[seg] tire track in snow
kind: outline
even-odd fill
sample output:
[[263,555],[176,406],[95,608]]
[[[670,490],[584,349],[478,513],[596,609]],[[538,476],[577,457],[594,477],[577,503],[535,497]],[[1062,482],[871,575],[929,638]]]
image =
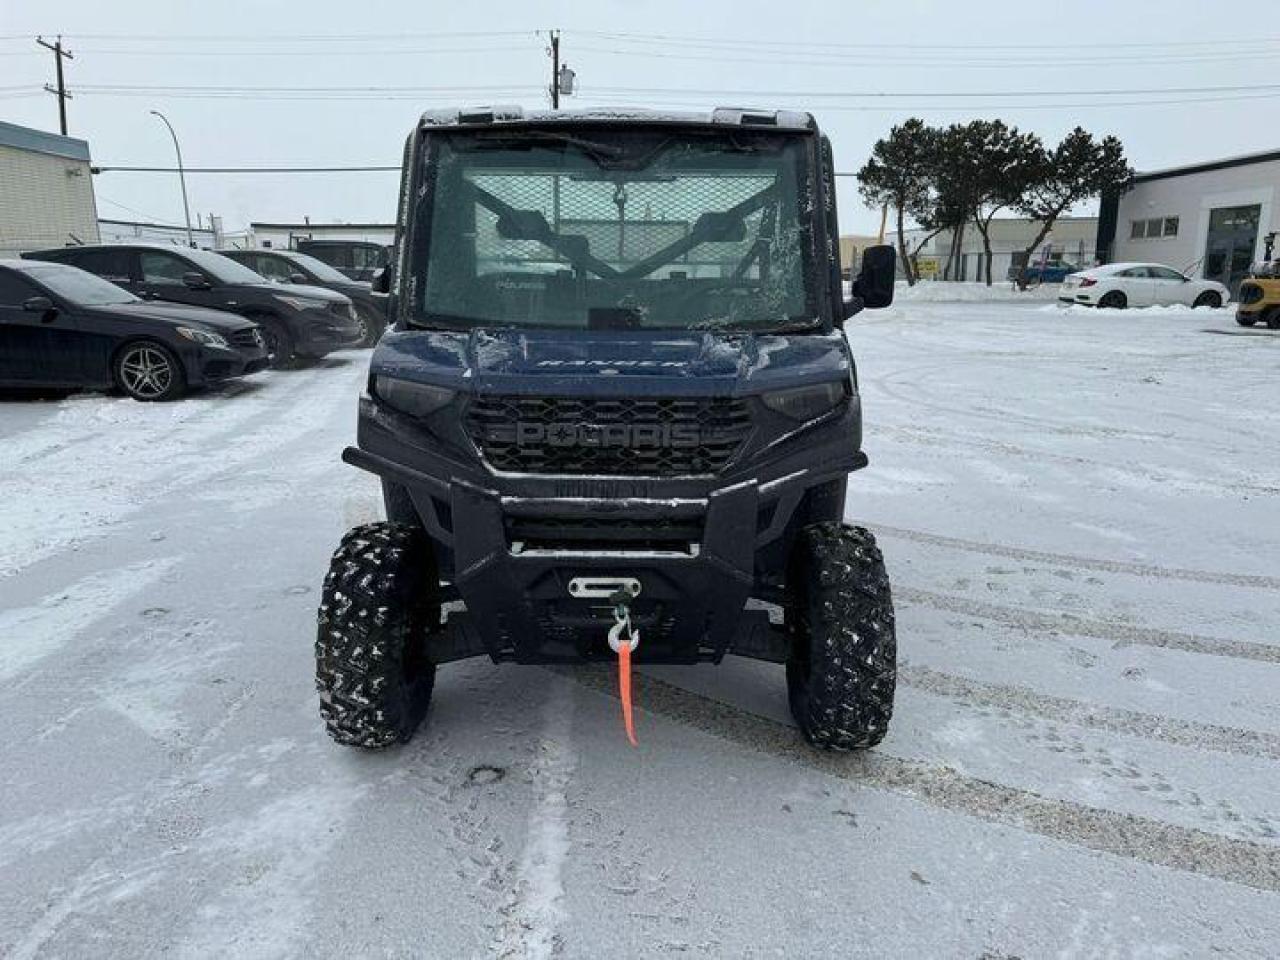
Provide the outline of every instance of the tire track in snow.
[[1147,578],[1246,587],[1280,591],[1280,577],[1273,576],[1226,573],[1179,568],[1171,568],[1142,563],[1100,559],[982,542],[878,524],[869,526],[878,537],[882,536],[963,551],[1018,560],[1104,572],[1124,574]]
[[[1280,892],[1280,847],[1230,838],[1153,819],[1048,798],[1032,792],[966,776],[948,768],[907,760],[876,751],[858,754],[824,752],[807,745],[796,728],[718,700],[714,700],[639,673],[634,678],[637,705],[643,709],[760,753],[800,764],[854,784],[890,791],[947,811],[992,822],[1106,854],[1196,874],[1266,891]],[[607,696],[616,697],[614,679],[608,670],[553,668],[556,673]]]
[[45,945],[57,935],[66,921],[80,911],[94,908],[111,899],[113,891],[127,879],[121,876],[119,865],[131,840],[153,825],[153,820],[169,801],[189,788],[191,782],[182,774],[198,765],[207,751],[245,706],[254,693],[253,685],[246,685],[226,702],[222,716],[206,730],[177,769],[153,782],[135,806],[128,809],[125,823],[106,849],[79,872],[63,890],[48,898],[44,910],[15,942],[5,960],[34,960],[41,955]]
[[546,960],[560,953],[562,945],[559,931],[565,918],[562,872],[570,844],[566,790],[578,763],[571,742],[573,707],[570,685],[554,682],[544,709],[539,748],[531,770],[534,794],[528,824],[528,837],[520,859],[512,899],[500,910],[503,919],[500,931],[488,955],[511,960]]
[[1164,630],[1115,622],[1085,619],[1065,614],[1047,613],[993,604],[907,587],[894,587],[894,599],[911,604],[982,619],[1030,632],[1049,635],[1063,634],[1111,641],[1119,647],[1137,645],[1268,663],[1280,664],[1280,646]]
[[1163,742],[1176,746],[1234,754],[1261,759],[1280,760],[1280,735],[1246,729],[1187,721],[1043,694],[1020,687],[977,681],[924,667],[899,663],[898,681],[926,693],[962,701],[972,705],[1012,710],[1060,723]]
[[[258,458],[268,457],[281,445],[329,425],[334,411],[343,403],[353,407],[365,366],[356,360],[347,369],[298,371],[298,379],[286,384],[274,381],[244,398],[225,398],[225,406],[211,414],[203,408],[188,416],[159,419],[148,405],[140,412],[128,409],[125,423],[105,421],[101,444],[77,445],[63,462],[46,463],[36,476],[15,472],[0,474],[0,513],[6,516],[11,535],[0,554],[0,580],[79,543],[105,535],[110,528],[154,501],[203,484]],[[92,415],[116,413],[105,401],[87,412]],[[159,443],[153,433],[162,430]]]
[[0,612],[0,681],[9,680],[73,640],[79,633],[155,583],[178,564],[179,558],[170,557],[137,563],[88,576],[62,590],[47,596],[31,606]]

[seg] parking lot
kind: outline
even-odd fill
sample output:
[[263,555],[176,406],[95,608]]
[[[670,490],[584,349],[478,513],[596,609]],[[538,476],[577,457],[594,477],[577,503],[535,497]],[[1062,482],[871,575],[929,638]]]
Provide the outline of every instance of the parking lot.
[[1274,956],[1280,939],[1280,412],[1273,401],[1280,334],[1237,329],[1229,310],[1074,311],[1040,300],[952,303],[907,301],[848,325],[859,367],[871,467],[852,477],[848,515],[879,535],[894,584],[901,660],[896,718],[884,745],[863,757],[815,753],[792,728],[781,667],[731,658],[719,667],[645,669],[637,685],[639,750],[625,745],[610,672],[468,663],[442,668],[428,721],[410,745],[371,756],[332,745],[320,724],[312,681],[315,608],[328,557],[346,527],[381,515],[377,482],[338,460],[352,433],[368,352],[342,352],[298,370],[274,371],[169,405],[95,395],[0,403],[0,793],[0,871],[13,881],[0,886],[0,954],[7,956],[788,956]]

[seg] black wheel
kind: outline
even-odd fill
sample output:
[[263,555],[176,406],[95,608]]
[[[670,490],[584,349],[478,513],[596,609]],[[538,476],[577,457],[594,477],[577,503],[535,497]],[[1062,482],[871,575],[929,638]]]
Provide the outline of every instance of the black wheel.
[[333,740],[373,750],[408,741],[427,712],[433,687],[436,667],[425,657],[425,634],[439,616],[437,573],[430,542],[419,530],[385,522],[357,526],[346,535],[331,561],[319,610],[316,649],[316,679],[321,715]]
[[1268,328],[1272,330],[1280,329],[1280,307],[1272,307],[1265,315],[1265,321]]
[[1102,297],[1099,303],[1099,307],[1115,309],[1125,309],[1127,306],[1127,296],[1123,293],[1119,291],[1110,291]]
[[362,309],[357,309],[356,314],[359,327],[361,334],[361,338],[357,346],[363,348],[375,346],[382,335],[383,325],[380,319],[373,312]]
[[1240,315],[1238,314],[1236,318],[1238,325],[1246,327],[1253,327],[1257,321],[1258,317],[1255,315]]
[[118,388],[134,399],[145,402],[174,400],[185,392],[186,383],[184,370],[177,356],[167,347],[152,341],[137,341],[126,345],[117,352],[113,366],[113,378]]
[[1209,307],[1210,308],[1218,308],[1222,306],[1222,299],[1220,294],[1214,291],[1205,291],[1198,296],[1193,303],[1193,308]]
[[790,607],[788,615],[792,632],[792,656],[786,667],[790,707],[805,738],[814,746],[836,750],[865,749],[879,744],[886,734],[892,713],[896,681],[896,648],[895,619],[888,577],[880,551],[870,531],[836,522],[824,522],[804,528],[799,535],[789,572]]
[[264,342],[268,352],[268,365],[276,369],[288,367],[295,360],[296,348],[293,338],[285,324],[279,320],[268,318],[257,318],[256,322],[260,325]]

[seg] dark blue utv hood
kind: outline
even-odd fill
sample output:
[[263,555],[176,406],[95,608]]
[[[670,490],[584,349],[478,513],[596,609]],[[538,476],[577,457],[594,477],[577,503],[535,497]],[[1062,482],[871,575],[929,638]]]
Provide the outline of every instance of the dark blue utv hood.
[[381,341],[372,360],[371,372],[463,391],[540,395],[643,395],[692,396],[748,394],[846,378],[850,375],[850,355],[843,333],[764,334],[658,331],[476,330],[468,332],[390,331]]

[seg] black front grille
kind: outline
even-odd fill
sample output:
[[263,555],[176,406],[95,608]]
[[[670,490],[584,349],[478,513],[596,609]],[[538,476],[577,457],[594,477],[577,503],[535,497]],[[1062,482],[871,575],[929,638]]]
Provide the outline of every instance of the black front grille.
[[478,397],[470,403],[466,416],[467,431],[488,463],[501,471],[545,474],[667,476],[719,473],[734,457],[752,428],[749,408],[743,400],[724,398],[617,398]]
[[251,348],[261,346],[263,342],[261,335],[257,327],[249,327],[233,331],[229,337],[231,343],[238,346]]
[[605,549],[610,548],[683,550],[702,539],[703,525],[700,518],[684,519],[638,519],[619,517],[594,517],[546,518],[510,517],[505,521],[509,543],[522,542],[527,548],[574,550]]

